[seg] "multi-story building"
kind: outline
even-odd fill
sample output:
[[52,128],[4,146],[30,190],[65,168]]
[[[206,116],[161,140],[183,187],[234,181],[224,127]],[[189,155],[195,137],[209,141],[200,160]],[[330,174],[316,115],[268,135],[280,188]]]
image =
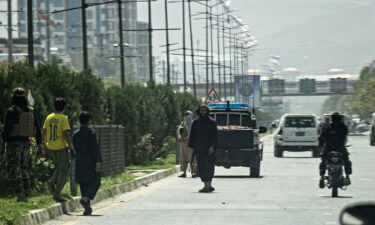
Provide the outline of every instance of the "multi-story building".
[[149,64],[149,35],[147,30],[149,27],[148,23],[144,22],[138,22],[137,25],[138,23],[137,29],[142,30],[146,30],[144,31],[139,31],[137,32],[138,46],[138,72],[137,70],[138,76],[138,81],[142,83],[145,83],[149,81],[149,75],[150,71]]
[[[14,38],[12,42],[13,46],[13,60],[15,60],[23,58],[27,58],[28,54],[28,40],[25,38]],[[8,52],[9,40],[5,38],[0,38],[0,62],[8,60]],[[35,59],[36,61],[40,60],[40,56],[42,52],[41,44],[40,39],[36,39],[38,40],[34,40],[34,45]]]
[[[34,13],[34,37],[42,39],[42,45],[47,46],[47,41],[50,40],[50,45],[54,52],[61,55],[68,55],[75,52],[82,52],[81,10],[79,9],[56,13],[50,13],[61,9],[79,7],[82,1],[74,0],[33,0]],[[118,7],[118,3],[111,3],[94,6],[91,6],[86,9],[87,34],[88,38],[87,42],[89,50],[99,46],[107,52],[112,52],[114,56],[119,55],[117,46],[119,42]],[[123,28],[129,30],[137,28],[137,3],[134,1],[122,4]],[[18,0],[18,6],[21,10],[17,13],[20,26],[19,33],[19,37],[27,37],[27,29],[26,4],[27,0]],[[123,32],[124,42],[130,45],[125,50],[125,55],[133,56],[137,55],[137,32]],[[135,75],[137,71],[137,60],[132,59],[130,63],[126,63],[126,73]],[[86,4],[102,2],[100,0],[86,0]],[[48,35],[47,27],[51,28]],[[50,15],[49,22],[47,15]]]

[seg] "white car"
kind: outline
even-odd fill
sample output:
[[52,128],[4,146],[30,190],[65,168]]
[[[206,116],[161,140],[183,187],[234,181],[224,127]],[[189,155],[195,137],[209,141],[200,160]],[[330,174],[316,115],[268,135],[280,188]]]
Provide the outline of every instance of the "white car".
[[312,151],[312,157],[319,157],[320,152],[320,148],[318,146],[319,130],[319,126],[318,117],[312,114],[284,114],[281,118],[277,128],[274,133],[274,157],[282,157],[284,151],[292,151],[296,152],[305,151]]

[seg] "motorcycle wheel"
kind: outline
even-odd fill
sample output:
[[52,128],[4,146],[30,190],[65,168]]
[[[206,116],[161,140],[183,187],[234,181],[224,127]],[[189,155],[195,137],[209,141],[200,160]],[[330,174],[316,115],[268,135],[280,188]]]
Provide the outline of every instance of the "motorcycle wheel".
[[338,188],[336,187],[332,187],[332,197],[337,197],[338,195]]

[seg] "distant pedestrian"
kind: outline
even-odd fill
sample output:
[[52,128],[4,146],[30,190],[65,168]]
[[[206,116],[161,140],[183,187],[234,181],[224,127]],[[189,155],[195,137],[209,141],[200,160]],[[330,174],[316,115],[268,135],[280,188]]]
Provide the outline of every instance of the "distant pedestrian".
[[183,122],[180,125],[177,132],[180,148],[180,162],[182,174],[178,176],[181,177],[186,177],[187,167],[188,169],[189,163],[192,176],[194,179],[196,176],[196,157],[193,156],[193,150],[189,147],[188,146],[189,138],[191,130],[193,119],[193,114],[190,110],[185,113],[185,118]]
[[25,90],[21,87],[13,89],[12,95],[12,107],[8,108],[5,115],[5,120],[2,135],[1,133],[4,143],[4,150],[1,157],[6,161],[6,173],[7,179],[10,183],[10,188],[14,191],[17,196],[17,201],[25,202],[31,193],[31,186],[30,175],[32,167],[32,164],[30,152],[30,138],[35,137],[39,152],[41,149],[41,145],[42,141],[40,127],[32,108],[29,108]]
[[64,202],[67,200],[63,198],[60,195],[67,181],[69,175],[70,165],[70,158],[74,153],[74,148],[71,140],[70,133],[70,127],[68,119],[68,116],[64,114],[64,112],[66,105],[66,101],[60,97],[55,100],[54,104],[55,112],[48,115],[44,123],[43,128],[43,140],[44,144],[48,151],[48,154],[51,158],[55,166],[55,170],[53,175],[51,179],[47,182],[48,189],[53,196],[53,199],[58,202]]
[[204,187],[199,192],[207,193],[208,192],[212,192],[215,190],[212,186],[212,179],[214,175],[215,164],[215,149],[217,146],[217,127],[215,121],[209,117],[209,108],[205,105],[201,105],[197,111],[199,118],[195,119],[193,122],[189,140],[189,147],[193,148],[195,154],[197,158],[198,167],[198,171],[201,179],[204,183]]
[[80,128],[74,132],[73,137],[73,142],[76,152],[76,164],[75,173],[76,181],[79,183],[82,197],[80,200],[81,205],[84,207],[84,215],[91,215],[92,209],[90,204],[90,200],[93,200],[101,184],[102,157],[98,146],[97,141],[96,133],[94,129],[89,127],[91,123],[92,116],[89,112],[83,111],[79,116]]

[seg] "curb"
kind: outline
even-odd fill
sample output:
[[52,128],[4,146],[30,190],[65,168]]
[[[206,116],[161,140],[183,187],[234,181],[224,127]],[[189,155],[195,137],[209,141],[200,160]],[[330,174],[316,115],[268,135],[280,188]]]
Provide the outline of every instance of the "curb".
[[349,133],[348,137],[349,136],[369,136],[369,134],[363,133]]
[[[155,172],[136,179],[128,183],[119,184],[107,189],[99,190],[94,200],[93,199],[93,204],[115,196],[120,194],[134,190],[140,187],[159,180],[178,172],[181,166],[176,166],[173,168]],[[45,209],[32,210],[26,215],[22,217],[20,221],[20,225],[37,225],[56,218],[64,214],[68,214],[82,208],[79,202],[80,197],[74,197],[73,199],[68,201],[64,203],[58,203],[51,206]]]

